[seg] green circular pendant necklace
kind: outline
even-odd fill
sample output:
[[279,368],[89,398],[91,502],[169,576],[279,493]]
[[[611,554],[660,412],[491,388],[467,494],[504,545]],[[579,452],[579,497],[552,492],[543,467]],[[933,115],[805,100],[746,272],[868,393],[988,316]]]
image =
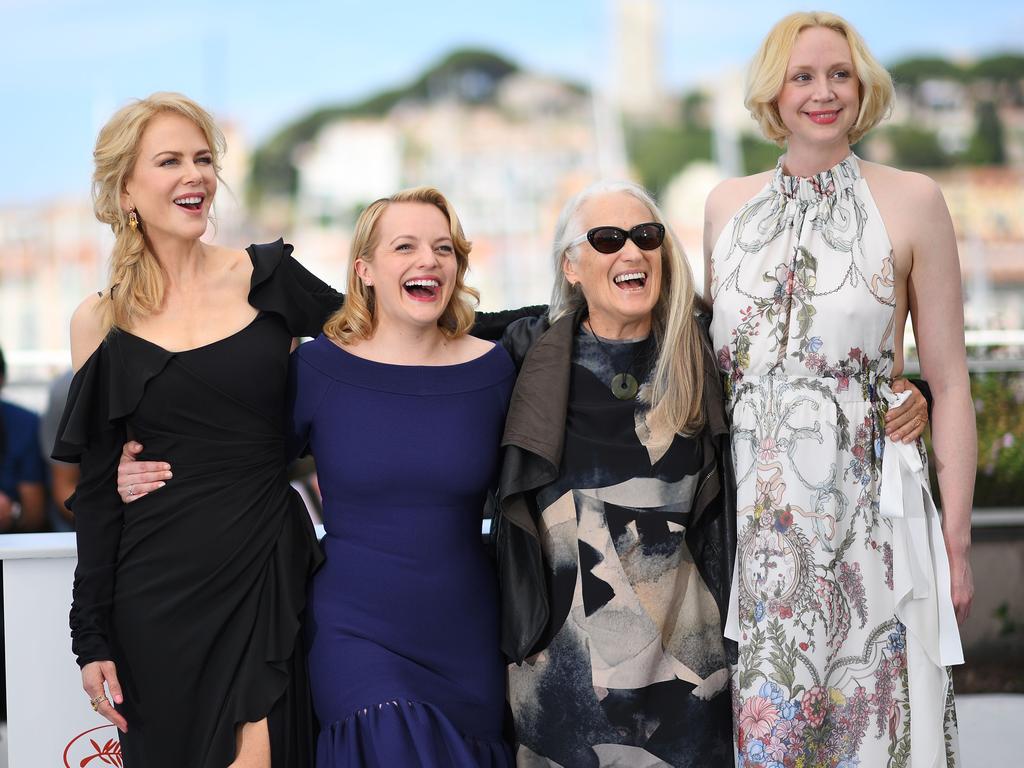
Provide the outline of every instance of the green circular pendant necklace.
[[[610,390],[614,397],[622,401],[634,400],[639,390],[639,382],[632,372],[635,361],[637,349],[643,342],[633,342],[629,363],[625,371],[615,373],[611,379]],[[607,361],[614,371],[617,366],[612,356],[588,320],[587,325],[590,332],[598,343]]]

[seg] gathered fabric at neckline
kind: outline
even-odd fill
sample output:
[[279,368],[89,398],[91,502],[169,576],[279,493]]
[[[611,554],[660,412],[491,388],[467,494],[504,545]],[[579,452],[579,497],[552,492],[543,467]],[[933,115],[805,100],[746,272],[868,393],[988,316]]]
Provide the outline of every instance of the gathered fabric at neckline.
[[797,200],[805,204],[817,203],[823,200],[833,200],[841,193],[852,189],[857,180],[861,177],[858,159],[851,151],[849,155],[831,168],[808,177],[789,175],[783,170],[783,158],[780,157],[776,167],[771,187],[787,198]]

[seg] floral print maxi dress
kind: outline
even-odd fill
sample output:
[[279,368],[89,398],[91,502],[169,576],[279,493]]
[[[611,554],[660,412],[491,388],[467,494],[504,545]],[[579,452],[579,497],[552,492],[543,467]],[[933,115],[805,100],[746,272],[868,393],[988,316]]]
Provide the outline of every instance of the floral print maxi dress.
[[[910,692],[916,633],[908,631],[894,586],[894,550],[897,573],[905,546],[880,508],[885,401],[892,371],[895,292],[892,250],[883,223],[853,154],[831,169],[808,179],[785,176],[780,164],[768,185],[742,208],[726,227],[712,252],[713,337],[730,404],[738,493],[738,555],[730,620],[741,649],[732,684],[739,766],[853,768],[956,766],[957,747],[952,692],[944,666],[931,664],[941,681],[912,703]],[[911,749],[911,717],[930,718],[933,729],[917,724]]]

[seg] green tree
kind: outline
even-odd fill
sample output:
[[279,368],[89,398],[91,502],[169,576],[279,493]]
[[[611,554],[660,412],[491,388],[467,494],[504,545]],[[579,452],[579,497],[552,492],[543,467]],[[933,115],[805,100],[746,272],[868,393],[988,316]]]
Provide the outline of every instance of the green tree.
[[1024,80],[1024,55],[1007,53],[984,58],[976,62],[970,70],[970,75],[975,79],[986,79],[1013,82]]
[[1006,159],[1004,144],[1003,127],[995,105],[991,102],[986,101],[978,104],[976,110],[976,125],[967,150],[965,157],[971,164],[986,165],[1005,165]]
[[934,79],[963,80],[967,73],[947,59],[935,56],[923,56],[906,59],[896,63],[889,67],[889,71],[896,84],[915,87],[925,80]]
[[939,168],[948,166],[952,160],[942,148],[934,131],[908,125],[895,125],[889,127],[884,134],[891,146],[893,154],[893,162],[896,166],[904,168]]
[[296,147],[315,138],[324,126],[342,117],[384,115],[398,103],[406,99],[421,100],[454,93],[461,100],[472,103],[483,103],[491,100],[500,81],[518,70],[517,65],[501,56],[480,49],[462,49],[453,52],[432,66],[415,80],[404,86],[383,91],[358,102],[324,107],[284,126],[254,152],[250,173],[248,202],[256,207],[265,196],[274,195],[292,197],[297,190],[298,177],[292,160]]
[[741,147],[745,172],[750,175],[774,168],[777,163],[779,156],[785,151],[781,147],[758,136],[748,134],[741,137]]
[[712,156],[711,141],[711,131],[707,128],[672,126],[630,126],[626,132],[627,152],[644,185],[656,195],[660,195],[679,171],[691,162],[698,160],[710,160]]

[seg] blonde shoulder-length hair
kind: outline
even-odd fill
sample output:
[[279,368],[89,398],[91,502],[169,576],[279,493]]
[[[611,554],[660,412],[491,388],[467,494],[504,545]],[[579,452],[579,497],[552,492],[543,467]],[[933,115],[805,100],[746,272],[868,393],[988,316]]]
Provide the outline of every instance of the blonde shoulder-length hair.
[[436,206],[448,220],[457,263],[455,288],[447,306],[438,321],[438,326],[447,338],[455,338],[468,333],[475,321],[475,307],[480,294],[465,283],[472,244],[466,237],[454,207],[438,189],[424,186],[401,191],[389,197],[376,200],[363,211],[356,222],[347,269],[347,291],[344,304],[325,323],[323,331],[326,336],[342,344],[371,338],[376,330],[377,320],[373,287],[365,285],[356,272],[356,261],[372,262],[379,240],[377,224],[384,211],[393,203],[421,203]]
[[579,287],[572,286],[564,274],[563,264],[566,259],[575,262],[582,258],[581,245],[571,249],[570,245],[581,233],[580,211],[593,198],[621,194],[632,196],[648,209],[653,220],[665,226],[665,238],[661,248],[662,264],[662,283],[659,297],[652,311],[652,331],[658,352],[651,380],[642,392],[642,397],[652,407],[648,418],[653,430],[667,430],[671,433],[694,434],[706,421],[702,405],[704,379],[703,348],[695,311],[700,305],[695,293],[693,277],[682,248],[651,195],[639,185],[624,181],[599,181],[588,186],[565,204],[556,225],[552,254],[555,275],[549,310],[550,323],[586,306],[586,298]]
[[778,21],[762,42],[750,65],[746,84],[745,105],[758,124],[763,135],[780,146],[784,145],[789,133],[779,114],[777,100],[785,82],[786,72],[795,42],[799,34],[807,28],[822,27],[835,31],[846,39],[851,49],[852,63],[860,85],[858,117],[849,134],[850,143],[856,143],[891,112],[894,96],[894,88],[890,74],[871,53],[863,39],[850,23],[838,15],[827,12],[796,12]]
[[192,121],[203,133],[212,155],[214,169],[218,174],[226,147],[223,135],[208,112],[188,97],[177,93],[158,92],[123,107],[112,116],[99,132],[93,154],[92,200],[96,219],[111,226],[115,239],[110,258],[108,287],[104,295],[108,300],[100,302],[101,323],[105,331],[113,327],[128,328],[139,319],[158,311],[163,304],[166,281],[163,269],[147,244],[144,221],[139,220],[137,228],[129,227],[129,213],[122,208],[121,196],[137,162],[142,135],[154,117],[167,113],[180,115]]

